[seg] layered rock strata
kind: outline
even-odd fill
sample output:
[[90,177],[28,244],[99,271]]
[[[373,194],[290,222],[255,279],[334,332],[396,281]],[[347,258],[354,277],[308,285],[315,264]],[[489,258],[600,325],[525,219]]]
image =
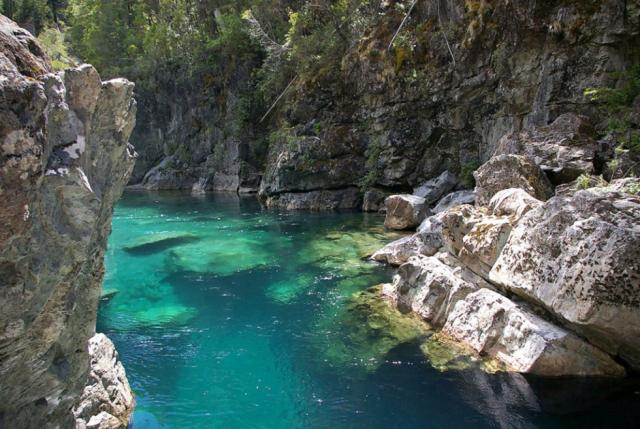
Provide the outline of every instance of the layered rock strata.
[[102,82],[96,70],[88,64],[53,75],[49,62],[35,38],[6,18],[0,16],[0,191],[3,203],[0,207],[0,391],[0,427],[40,428],[73,427],[75,420],[72,411],[87,382],[89,370],[88,340],[95,334],[96,313],[104,270],[103,255],[110,229],[113,205],[120,195],[133,169],[135,153],[128,140],[135,123],[136,104],[132,97],[134,84],[122,79]]

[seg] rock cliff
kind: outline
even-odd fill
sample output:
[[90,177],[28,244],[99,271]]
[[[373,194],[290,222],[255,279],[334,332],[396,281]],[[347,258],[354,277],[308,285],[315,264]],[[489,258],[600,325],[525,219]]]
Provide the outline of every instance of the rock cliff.
[[[639,179],[625,179],[591,185],[580,180],[545,202],[534,198],[537,193],[528,180],[516,181],[522,187],[499,190],[486,203],[486,184],[482,178],[491,171],[490,183],[514,186],[511,177],[543,177],[545,173],[527,155],[511,155],[521,162],[512,163],[510,168],[491,170],[491,166],[504,161],[504,155],[498,155],[479,169],[476,205],[461,204],[425,219],[416,234],[388,245],[374,254],[373,259],[400,266],[393,282],[383,288],[384,293],[400,311],[416,313],[435,328],[475,350],[496,358],[515,371],[547,376],[590,375],[620,376],[626,373],[619,361],[635,372],[639,369],[640,335],[637,330],[640,307],[640,270],[637,253],[640,244]],[[387,218],[397,214],[388,210]]]
[[[51,73],[51,66],[35,38],[4,17],[0,17],[0,191],[3,201],[0,211],[0,404],[0,427],[33,428],[74,427],[75,421],[72,411],[86,384],[89,371],[88,341],[95,333],[96,313],[104,270],[103,258],[107,237],[110,231],[113,205],[121,194],[134,166],[135,153],[128,140],[135,123],[136,104],[133,98],[133,84],[121,78],[103,82],[93,67],[85,65],[56,74]],[[121,416],[125,421],[130,410]]]

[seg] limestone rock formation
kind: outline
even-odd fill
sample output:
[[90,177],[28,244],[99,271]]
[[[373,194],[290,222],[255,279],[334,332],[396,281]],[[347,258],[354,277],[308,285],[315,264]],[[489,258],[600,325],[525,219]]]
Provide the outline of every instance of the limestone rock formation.
[[115,429],[127,426],[134,404],[134,397],[128,382],[124,369],[113,344],[104,334],[96,334],[89,341],[89,348],[90,366],[89,379],[78,404],[74,409],[73,413],[76,419],[76,429],[80,429],[96,427],[103,429]]
[[474,191],[462,190],[464,191],[459,191],[453,192],[440,199],[435,207],[432,209],[433,213],[440,213],[457,206],[465,204],[475,204],[475,195]]
[[490,280],[530,301],[541,305],[569,326],[610,353],[619,356],[635,368],[640,368],[640,197],[599,188],[592,188],[576,192],[571,196],[558,196],[528,213],[513,231],[490,274]]
[[494,215],[501,216],[510,216],[513,220],[517,222],[527,213],[531,210],[542,205],[542,202],[532,197],[522,189],[516,188],[509,188],[496,193],[489,203],[489,208]]
[[434,245],[427,240],[424,240],[422,234],[417,233],[413,235],[402,238],[388,244],[374,253],[370,258],[373,260],[395,266],[401,265],[407,262],[411,257],[420,255],[431,256],[435,254],[440,249],[440,244]]
[[521,372],[547,376],[576,375],[594,375],[621,376],[625,374],[624,369],[613,361],[606,353],[590,345],[575,335],[548,322],[496,292],[484,288],[467,295],[464,299],[458,301],[449,316],[442,331],[473,347],[476,351],[495,356],[515,370]]
[[535,163],[539,165],[555,185],[569,182],[584,174],[592,174],[596,172],[596,157],[598,153],[598,143],[595,138],[596,132],[586,118],[572,113],[561,114],[551,125],[537,127],[504,136],[498,143],[495,154],[509,154],[524,155],[533,159]]
[[445,171],[437,177],[430,180],[424,183],[420,186],[414,189],[413,195],[415,195],[425,199],[427,204],[430,205],[440,200],[447,193],[453,190],[458,184],[457,177],[448,171]]
[[[382,289],[400,311],[415,313],[434,327],[481,353],[494,357],[516,371],[548,376],[573,375],[623,376],[626,371],[612,358],[621,359],[634,369],[639,369],[640,306],[640,204],[638,179],[621,179],[608,184],[601,179],[586,191],[578,188],[592,184],[581,179],[565,188],[561,194],[545,202],[533,197],[538,181],[526,177],[545,178],[540,169],[527,158],[513,155],[499,155],[480,168],[478,187],[484,206],[459,205],[425,219],[414,235],[389,244],[374,254],[374,259],[394,265],[401,264],[392,284]],[[520,168],[524,162],[536,174],[528,175],[516,169],[498,169],[491,175],[488,167],[506,160]],[[521,187],[500,189],[504,183]],[[440,248],[447,253],[436,253]]]
[[417,227],[425,218],[429,211],[425,199],[414,195],[394,195],[389,197],[385,200],[386,216],[384,224],[386,228],[398,230],[403,230]]
[[476,203],[481,206],[487,205],[495,194],[502,190],[512,188],[521,188],[533,197],[540,200],[546,200],[553,195],[553,189],[548,179],[541,169],[529,158],[518,155],[500,155],[490,159],[487,163],[483,164],[474,174],[476,181],[476,187],[475,191]]
[[0,194],[4,202],[0,209],[0,389],[0,427],[73,427],[74,419],[71,409],[85,386],[89,367],[87,344],[95,329],[96,313],[104,270],[103,255],[111,225],[112,210],[133,168],[135,154],[128,142],[135,120],[136,104],[133,98],[133,84],[120,78],[102,83],[95,69],[87,65],[52,75],[49,62],[35,39],[8,19],[0,17]]

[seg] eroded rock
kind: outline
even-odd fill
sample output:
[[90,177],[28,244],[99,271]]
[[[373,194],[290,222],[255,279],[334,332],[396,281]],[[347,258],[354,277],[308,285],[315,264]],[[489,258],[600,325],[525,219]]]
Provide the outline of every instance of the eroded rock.
[[438,252],[440,245],[435,246],[431,242],[423,240],[422,234],[415,234],[400,239],[386,245],[374,253],[370,258],[376,261],[385,263],[396,266],[406,263],[411,257],[420,255],[431,256]]
[[517,222],[527,213],[531,210],[540,206],[542,202],[532,197],[522,189],[516,188],[512,188],[510,189],[506,189],[496,193],[490,201],[489,208],[494,215],[499,216],[510,216],[513,222]]
[[475,196],[477,205],[482,206],[488,205],[492,197],[501,190],[512,188],[520,188],[536,199],[545,201],[554,194],[551,184],[541,169],[529,158],[517,155],[500,155],[492,158],[473,173],[476,180]]
[[403,230],[417,227],[425,218],[429,211],[425,199],[414,195],[395,195],[388,197],[385,201],[386,212],[385,225],[386,228],[398,230]]
[[73,412],[76,419],[76,427],[108,429],[126,428],[134,406],[134,397],[128,382],[124,368],[119,359],[118,354],[111,340],[103,334],[98,333],[89,340],[88,350],[90,361],[90,370],[87,384],[78,403]]
[[613,361],[607,354],[590,345],[573,334],[548,322],[496,292],[484,288],[467,295],[456,303],[443,328],[444,332],[456,339],[469,345],[480,353],[486,353],[499,359],[516,371],[547,376],[574,375],[594,375],[621,376],[625,374],[624,369]]
[[103,255],[111,225],[112,210],[133,168],[135,153],[127,141],[135,122],[136,105],[133,99],[133,84],[120,78],[102,83],[95,69],[86,65],[56,75],[50,74],[49,62],[35,38],[0,15],[0,183],[0,195],[5,203],[0,208],[0,340],[0,421],[15,427],[73,427],[75,418],[70,411],[85,386],[89,365],[87,342],[94,332],[104,266]]
[[593,174],[595,170],[595,163],[598,150],[598,144],[595,138],[596,134],[595,130],[586,118],[572,113],[567,113],[559,116],[551,125],[537,127],[504,136],[499,142],[494,155],[510,154],[526,155],[542,168],[554,184],[568,183],[583,174]]
[[640,200],[637,196],[609,191],[605,188],[592,188],[567,196],[558,196],[526,214],[512,233],[490,274],[490,280],[530,301],[542,305],[567,325],[611,354],[619,356],[635,368],[640,368]]

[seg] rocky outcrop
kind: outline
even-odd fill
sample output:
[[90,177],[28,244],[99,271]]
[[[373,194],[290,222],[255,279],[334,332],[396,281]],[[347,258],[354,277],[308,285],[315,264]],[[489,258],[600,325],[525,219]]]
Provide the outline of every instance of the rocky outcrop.
[[386,263],[390,265],[397,266],[401,265],[407,262],[411,257],[420,255],[431,256],[437,252],[441,246],[441,243],[434,244],[425,239],[421,234],[415,234],[400,239],[388,244],[371,255],[371,259],[380,262]]
[[[638,57],[640,8],[638,1],[609,0],[587,4],[573,1],[532,2],[523,0],[489,2],[456,0],[443,2],[418,2],[402,30],[403,41],[388,48],[390,40],[405,15],[393,2],[375,3],[363,10],[363,27],[354,32],[345,53],[332,65],[321,68],[332,72],[312,74],[306,80],[301,76],[289,89],[278,115],[274,111],[272,126],[287,133],[280,144],[270,145],[264,192],[270,195],[275,176],[287,175],[291,186],[301,191],[308,185],[310,175],[316,179],[314,186],[332,189],[360,184],[363,191],[382,188],[396,194],[406,193],[448,171],[472,188],[470,172],[494,154],[532,155],[531,164],[540,167],[555,183],[574,179],[580,172],[598,171],[611,155],[610,148],[594,152],[591,122],[602,129],[602,116],[584,95],[585,88],[615,86],[616,76],[609,71],[625,68]],[[537,172],[532,197],[543,200],[551,196],[548,185]],[[311,136],[315,139],[312,150],[303,151],[290,147]],[[305,161],[292,174],[292,154]],[[493,192],[519,185],[513,181],[497,188]],[[492,194],[480,195],[481,204],[487,204]],[[313,170],[315,165],[323,165],[322,171]],[[339,143],[339,153],[333,148]]]
[[522,189],[534,198],[545,201],[553,194],[553,189],[547,177],[541,169],[535,164],[531,158],[519,155],[500,155],[492,158],[474,173],[476,184],[475,192],[476,204],[481,205],[487,205],[493,196],[501,190],[516,188]]
[[34,37],[0,15],[0,194],[5,202],[0,208],[0,408],[0,427],[74,427],[74,417],[71,410],[86,384],[89,367],[87,344],[95,329],[96,313],[104,270],[103,255],[111,225],[112,209],[133,169],[135,153],[127,142],[135,121],[136,105],[133,99],[133,84],[123,79],[102,82],[95,69],[87,65],[53,75],[48,61]]
[[468,204],[475,204],[475,195],[474,191],[462,190],[464,191],[457,191],[449,194],[439,200],[436,206],[432,209],[433,213],[440,213],[446,211],[451,208],[461,205]]
[[575,335],[543,319],[532,312],[494,291],[484,288],[468,295],[456,303],[448,318],[443,331],[451,336],[468,344],[478,352],[497,357],[511,368],[519,372],[548,376],[580,375],[621,376],[625,373],[624,369],[613,361],[606,353],[590,345]]
[[495,155],[506,154],[526,155],[539,165],[555,185],[569,182],[584,174],[588,175],[593,174],[601,167],[596,159],[599,149],[595,130],[586,118],[572,113],[567,113],[559,116],[551,125],[537,127],[504,136],[498,143]]
[[640,367],[640,197],[599,188],[578,191],[572,196],[558,196],[528,213],[514,230],[490,274],[490,279],[527,300],[543,306],[571,328],[612,354],[618,356],[636,368]]
[[420,186],[414,189],[413,195],[415,195],[425,199],[426,203],[430,205],[440,200],[446,194],[454,189],[458,184],[458,180],[453,174],[448,171],[445,171],[439,176],[424,183]]
[[470,346],[479,353],[484,353],[497,358],[515,371],[547,376],[570,375],[595,375],[618,376],[624,375],[624,369],[605,353],[566,330],[542,319],[524,305],[518,304],[496,292],[490,284],[477,277],[454,259],[441,254],[433,257],[414,257],[400,267],[393,283],[384,287],[383,293],[391,298],[401,312],[414,312],[435,328],[441,328],[444,333]]
[[263,201],[266,207],[272,209],[303,210],[319,211],[328,210],[345,210],[358,208],[363,203],[359,192],[357,188],[349,188],[342,190],[323,190],[295,193],[285,193],[266,197]]
[[89,341],[88,349],[90,361],[90,368],[88,382],[77,405],[73,411],[76,421],[76,429],[94,428],[107,429],[115,429],[127,426],[134,404],[134,397],[128,382],[124,369],[113,344],[104,334],[96,334]]
[[[394,265],[401,264],[393,283],[382,289],[400,311],[415,313],[436,328],[480,353],[495,357],[512,370],[548,376],[573,375],[621,376],[626,372],[615,360],[623,361],[635,371],[639,368],[640,284],[640,205],[638,179],[629,178],[607,183],[600,179],[594,182],[597,186],[582,190],[578,187],[592,184],[582,178],[572,185],[564,187],[561,194],[545,202],[533,197],[537,180],[526,180],[527,174],[514,174],[514,168],[496,169],[490,178],[488,166],[499,165],[508,157],[518,166],[526,165],[540,177],[542,173],[530,158],[518,155],[499,155],[481,167],[476,195],[484,195],[481,206],[462,205],[451,208],[426,219],[415,234],[390,244],[374,254],[373,259]],[[522,187],[498,190],[502,183],[515,183]]]
[[384,224],[386,228],[397,230],[401,230],[415,228],[423,221],[429,212],[427,204],[425,199],[414,195],[394,195],[389,197],[385,201],[386,215]]

